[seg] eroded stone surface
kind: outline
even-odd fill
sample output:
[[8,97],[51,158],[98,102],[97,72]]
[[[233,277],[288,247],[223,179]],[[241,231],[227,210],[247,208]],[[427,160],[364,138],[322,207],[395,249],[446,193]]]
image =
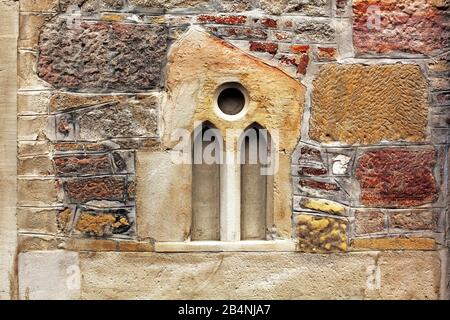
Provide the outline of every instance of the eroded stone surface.
[[155,25],[111,24],[103,22],[81,22],[80,29],[68,27],[65,20],[61,18],[56,18],[46,25],[42,31],[39,44],[40,53],[38,61],[38,75],[43,79],[58,88],[64,88],[75,90],[95,89],[100,90],[143,90],[158,87],[160,83],[160,71],[166,51],[166,27]]
[[437,218],[435,214],[431,211],[413,211],[409,212],[398,212],[392,213],[389,217],[389,228],[397,228],[411,230],[435,230],[437,222]]
[[345,252],[347,249],[347,221],[341,219],[337,219],[326,217],[317,217],[309,215],[300,215],[295,218],[297,225],[297,242],[298,240],[297,250],[305,252],[326,252],[341,251]]
[[148,97],[143,99],[131,100],[123,102],[117,105],[111,105],[101,108],[97,108],[80,114],[77,120],[79,127],[81,139],[87,141],[94,141],[112,138],[123,137],[127,138],[134,137],[153,137],[157,135],[158,129],[158,103],[156,97]]
[[79,217],[75,225],[75,230],[79,231],[85,234],[96,236],[110,236],[114,234],[121,234],[127,232],[131,227],[132,223],[129,219],[127,211],[123,210],[110,211],[102,212],[97,212],[85,210],[79,213]]
[[[82,274],[82,299],[213,299],[362,299],[366,298],[381,299],[435,299],[439,297],[440,265],[438,253],[433,252],[413,252],[379,253],[377,265],[377,253],[319,254],[277,253],[204,253],[165,254],[145,253],[105,253],[82,253],[80,259]],[[376,281],[378,277],[373,274],[377,271],[382,281]],[[111,271],[111,265],[122,266]]]
[[436,154],[435,150],[428,149],[420,150],[412,150],[397,148],[393,148],[367,152],[359,159],[356,174],[361,186],[361,202],[367,205],[378,206],[399,207],[416,206],[433,202],[437,197],[438,187],[433,174],[433,170],[436,163]]
[[261,5],[262,9],[271,14],[275,14],[276,15],[294,13],[306,15],[317,16],[326,16],[330,15],[331,7],[331,0],[280,0],[276,1],[266,0],[261,0]]
[[428,0],[357,0],[353,2],[353,18],[354,42],[357,52],[362,53],[390,53],[395,52],[418,53],[423,53],[427,54],[439,49],[441,49],[449,45],[449,37],[450,31],[444,5],[443,10],[438,9],[440,1]]
[[146,8],[161,8],[165,9],[182,8],[192,8],[204,6],[209,4],[211,0],[129,0],[130,4],[137,7]]
[[427,98],[427,84],[419,67],[414,65],[378,65],[374,66],[352,65],[342,65],[331,64],[322,67],[314,81],[312,116],[310,124],[310,135],[312,139],[326,143],[334,141],[350,144],[371,144],[386,140],[396,141],[403,140],[411,142],[424,140],[428,121]]
[[59,0],[60,9],[64,12],[68,9],[75,9],[79,8],[83,11],[90,12],[99,10],[103,11],[104,10],[119,10],[123,8],[123,0]]
[[77,178],[64,182],[64,188],[70,201],[76,203],[84,203],[93,200],[100,200],[123,201],[126,195],[126,183],[124,177],[117,177],[107,176],[109,177]]
[[358,234],[367,234],[381,232],[385,230],[385,222],[384,213],[377,211],[357,211],[355,214],[355,232]]
[[106,155],[99,156],[95,155],[86,156],[82,155],[74,155],[76,156],[71,156],[54,158],[54,161],[56,169],[56,173],[60,175],[74,175],[97,174],[106,174],[111,173],[111,167],[109,157]]

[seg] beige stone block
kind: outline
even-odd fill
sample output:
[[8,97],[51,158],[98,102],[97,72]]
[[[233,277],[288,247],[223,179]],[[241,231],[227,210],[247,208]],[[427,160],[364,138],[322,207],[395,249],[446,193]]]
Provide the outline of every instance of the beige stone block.
[[19,89],[27,89],[40,90],[50,88],[50,86],[46,82],[42,80],[38,77],[36,69],[37,63],[37,53],[32,51],[19,50],[18,55],[18,79]]
[[73,237],[71,238],[62,238],[58,239],[58,249],[62,249],[74,251],[91,251],[95,252],[112,251],[118,251],[118,242],[113,240],[100,239],[78,238]]
[[19,30],[18,49],[29,49],[36,50],[38,46],[39,36],[40,30],[44,23],[49,20],[52,15],[46,14],[48,15],[40,14],[33,13],[31,14],[21,14],[19,21]]
[[50,98],[50,92],[19,92],[18,97],[18,115],[25,115],[48,114],[48,110]]
[[[82,274],[82,299],[283,299],[359,299],[388,297],[392,299],[419,298],[436,299],[439,288],[439,261],[436,253],[412,253],[404,252],[381,254],[377,265],[377,253],[328,254],[330,255],[289,253],[185,253],[181,254],[135,253],[114,253],[80,253],[80,263]],[[122,266],[111,271],[111,265]],[[400,267],[406,264],[405,269]]]
[[39,155],[47,155],[51,152],[52,148],[51,144],[47,141],[22,141],[18,143],[18,155],[19,157],[23,157]]
[[23,12],[56,12],[58,9],[58,0],[20,0],[20,11]]
[[77,252],[59,251],[28,252],[19,254],[18,264],[19,280],[19,298],[23,300],[37,300],[41,299],[48,300],[63,300],[78,299],[80,296],[80,290],[81,276],[79,270],[79,258]]
[[18,161],[18,175],[29,176],[42,176],[55,175],[55,172],[51,158],[48,156],[31,156],[33,157],[19,158]]
[[18,118],[18,140],[26,140],[30,141],[39,140],[54,140],[55,136],[54,128],[55,126],[53,117],[41,116],[22,116]]
[[167,152],[153,152],[141,151],[137,153],[137,166],[136,170],[137,180],[137,231],[139,239],[153,239],[157,241],[183,241],[187,239],[190,233],[192,209],[191,198],[192,165],[176,164],[172,163],[171,154]]
[[17,223],[19,232],[28,233],[56,234],[57,230],[57,213],[58,213],[56,209],[48,209],[26,208],[17,208]]
[[42,235],[26,235],[18,234],[18,252],[20,252],[54,250],[57,248],[57,244],[56,240],[54,236]]
[[58,196],[57,181],[53,179],[18,179],[18,204],[21,206],[45,206],[54,204],[58,202],[59,198]]
[[313,81],[313,94],[310,127],[310,137],[318,142],[329,143],[337,141],[347,144],[373,144],[384,140],[416,142],[425,140],[428,120],[427,83],[419,66],[402,64],[365,66],[361,65],[344,65],[330,64],[322,67]]
[[439,299],[440,275],[440,261],[438,252],[385,252],[379,254],[376,267],[372,268],[373,276],[368,280],[374,290],[369,291],[368,298],[373,299],[381,299],[385,300],[402,299],[408,300],[412,299],[421,300],[435,300]]

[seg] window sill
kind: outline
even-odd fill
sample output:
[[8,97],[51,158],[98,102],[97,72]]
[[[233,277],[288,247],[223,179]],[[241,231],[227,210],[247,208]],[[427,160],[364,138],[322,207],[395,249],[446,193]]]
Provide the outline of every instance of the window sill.
[[296,251],[296,245],[294,241],[290,240],[280,240],[266,241],[261,240],[257,241],[243,241],[233,242],[211,241],[172,242],[157,242],[155,245],[155,251],[158,252],[291,252]]

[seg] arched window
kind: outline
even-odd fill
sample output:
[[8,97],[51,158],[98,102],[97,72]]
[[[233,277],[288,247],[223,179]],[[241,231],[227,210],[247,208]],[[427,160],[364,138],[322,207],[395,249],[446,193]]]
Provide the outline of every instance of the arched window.
[[205,122],[194,131],[192,178],[192,218],[191,239],[195,241],[206,240],[220,240],[220,160],[222,156],[222,140],[219,133],[211,123]]
[[241,172],[241,240],[267,240],[267,230],[270,225],[270,217],[271,215],[270,202],[272,191],[272,177],[267,175],[264,168],[268,166],[270,157],[270,136],[267,130],[255,122],[245,130],[240,140]]

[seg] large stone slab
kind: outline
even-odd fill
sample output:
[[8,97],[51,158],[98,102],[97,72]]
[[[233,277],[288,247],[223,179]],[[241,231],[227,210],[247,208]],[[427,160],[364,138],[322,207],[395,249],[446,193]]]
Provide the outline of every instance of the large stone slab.
[[81,276],[80,271],[78,253],[66,251],[40,251],[35,252],[27,252],[19,254],[18,264],[19,284],[19,298],[23,300],[57,300],[78,299],[80,295]]
[[438,197],[438,186],[435,178],[433,174],[434,167],[436,163],[436,151],[432,149],[425,149],[413,150],[398,148],[386,148],[365,153],[359,158],[356,171],[356,176],[360,183],[361,187],[361,202],[366,205],[381,207],[401,207],[416,206],[434,202]]
[[[438,252],[388,252],[386,253],[360,253],[324,255],[289,253],[197,253],[167,254],[145,253],[81,253],[80,260],[82,275],[82,299],[276,299],[383,299],[439,299],[440,263]],[[111,266],[120,266],[112,271]]]
[[416,142],[425,140],[428,121],[427,84],[419,66],[398,64],[394,65],[376,65],[372,66],[356,65],[343,65],[331,64],[321,68],[313,83],[312,117],[310,123],[310,137],[315,140],[326,143],[337,141],[348,144],[373,144],[384,140]]
[[354,43],[356,50],[359,54],[375,53],[380,54],[416,53],[428,54],[448,46],[450,30],[445,10],[448,6],[448,2],[439,0],[370,0],[354,0],[353,5],[353,17]]
[[160,74],[166,51],[166,28],[158,25],[112,24],[101,22],[90,22],[82,21],[79,26],[68,25],[64,18],[56,18],[44,26],[41,33],[39,45],[38,74],[41,78],[57,88],[65,88],[73,90],[95,89],[104,91],[113,90],[133,91],[149,89],[160,86]]
[[192,216],[192,166],[185,164],[176,164],[172,162],[171,154],[168,152],[160,152],[138,151],[136,161],[137,189],[136,193],[137,211],[137,222],[138,238],[143,239],[161,241],[184,241],[189,238]]

